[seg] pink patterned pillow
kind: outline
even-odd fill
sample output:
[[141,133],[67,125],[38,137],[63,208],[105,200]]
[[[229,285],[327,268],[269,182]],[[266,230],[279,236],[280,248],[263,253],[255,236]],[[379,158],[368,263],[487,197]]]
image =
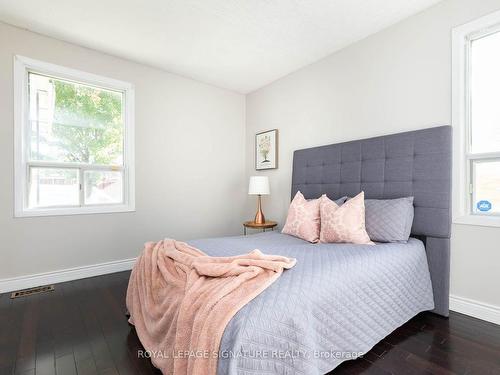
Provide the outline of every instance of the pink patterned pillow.
[[301,192],[298,190],[290,205],[286,222],[282,230],[282,233],[288,234],[305,240],[314,243],[318,242],[320,229],[320,202],[321,198],[312,200],[306,200]]
[[321,224],[320,241],[323,243],[334,243],[343,242],[357,244],[374,244],[370,239],[365,228],[365,217],[364,192],[361,192],[355,197],[349,200],[340,207],[326,196],[320,197],[320,208]]

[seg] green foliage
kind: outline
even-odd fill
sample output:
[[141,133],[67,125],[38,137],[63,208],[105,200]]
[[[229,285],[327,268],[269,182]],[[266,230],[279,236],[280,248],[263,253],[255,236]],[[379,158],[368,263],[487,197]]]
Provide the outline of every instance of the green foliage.
[[55,91],[55,106],[53,126],[52,131],[58,147],[62,151],[65,161],[70,162],[101,164],[111,164],[121,161],[123,150],[123,131],[121,94],[114,92],[53,79],[52,81]]

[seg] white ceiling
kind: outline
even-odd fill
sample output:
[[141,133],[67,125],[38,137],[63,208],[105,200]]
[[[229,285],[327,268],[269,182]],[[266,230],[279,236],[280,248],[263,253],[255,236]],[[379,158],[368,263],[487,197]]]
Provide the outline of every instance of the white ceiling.
[[243,93],[251,92],[275,80],[428,7],[440,0],[87,0],[0,0],[0,20],[24,28],[118,56],[164,69],[168,71]]

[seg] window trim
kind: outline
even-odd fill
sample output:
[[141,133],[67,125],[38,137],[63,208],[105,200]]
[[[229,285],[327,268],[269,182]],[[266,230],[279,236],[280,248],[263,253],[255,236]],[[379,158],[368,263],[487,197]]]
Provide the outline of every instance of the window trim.
[[484,226],[500,227],[500,214],[484,214],[474,213],[472,209],[473,195],[472,184],[473,180],[472,169],[473,160],[495,159],[500,157],[500,152],[486,153],[470,153],[470,109],[469,72],[470,68],[469,61],[470,45],[471,41],[488,35],[492,33],[500,31],[500,10],[457,27],[452,30],[452,123],[454,130],[453,206],[453,223]]
[[[129,83],[33,59],[15,54],[14,59],[14,208],[14,217],[34,217],[41,216],[87,214],[130,212],[135,211],[134,119],[134,112],[135,94],[133,85]],[[27,91],[28,71],[33,71],[43,74],[84,84],[89,84],[104,88],[123,92],[124,98],[124,129],[123,152],[123,166],[118,167],[106,166],[105,170],[113,170],[117,168],[123,171],[123,202],[114,204],[58,207],[29,208],[27,204],[28,172],[29,165],[43,165],[45,162],[28,162],[26,132],[28,114]],[[75,166],[80,168],[89,166],[75,163],[68,163],[68,167]],[[95,165],[88,169],[101,169],[102,166]],[[65,163],[56,162],[59,166]]]

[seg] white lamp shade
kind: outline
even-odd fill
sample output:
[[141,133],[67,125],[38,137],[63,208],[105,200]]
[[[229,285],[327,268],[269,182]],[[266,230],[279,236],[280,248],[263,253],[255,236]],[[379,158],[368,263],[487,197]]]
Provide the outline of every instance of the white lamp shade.
[[250,195],[266,195],[270,194],[269,180],[267,176],[252,176],[250,177],[248,193]]

